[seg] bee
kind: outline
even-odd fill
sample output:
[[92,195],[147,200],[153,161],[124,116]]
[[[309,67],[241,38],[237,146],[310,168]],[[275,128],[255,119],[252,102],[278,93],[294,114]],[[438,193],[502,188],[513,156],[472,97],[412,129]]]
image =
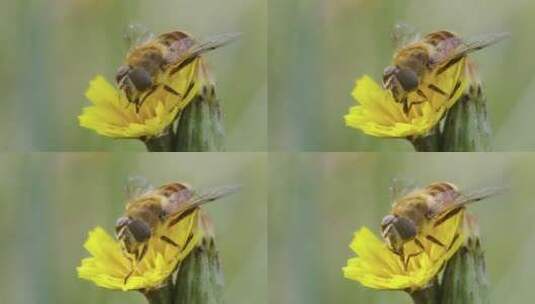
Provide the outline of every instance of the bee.
[[[201,192],[193,191],[190,186],[184,183],[173,182],[154,189],[144,178],[131,178],[127,186],[127,191],[129,198],[127,202],[124,215],[117,219],[115,227],[116,237],[120,242],[123,250],[129,258],[133,256],[133,265],[141,261],[147,252],[148,242],[152,237],[158,237],[162,241],[176,247],[180,246],[173,240],[173,236],[163,235],[155,235],[155,231],[160,225],[164,225],[168,228],[172,227],[189,215],[198,210],[201,205],[214,201],[237,191],[240,186],[226,186]],[[125,279],[125,284],[134,271],[135,265]]]
[[192,81],[184,93],[161,80],[163,76],[172,77],[179,71],[191,63],[203,53],[216,49],[225,45],[237,38],[238,34],[234,33],[223,34],[209,38],[203,41],[197,41],[185,32],[175,31],[161,34],[154,38],[147,30],[141,33],[139,27],[131,26],[131,36],[136,35],[141,37],[128,37],[134,45],[127,53],[124,64],[119,67],[116,73],[116,82],[119,88],[125,95],[129,103],[134,103],[137,112],[145,100],[160,88],[184,100],[195,85]]
[[[461,80],[457,79],[453,88],[449,91],[439,87],[431,82],[425,83],[426,78],[432,79],[459,63],[466,58],[468,54],[494,44],[509,36],[509,33],[493,33],[465,39],[452,32],[444,30],[432,32],[419,39],[415,31],[406,25],[396,25],[393,34],[393,39],[398,48],[393,57],[393,65],[386,67],[383,73],[383,87],[391,91],[396,102],[403,104],[403,111],[408,114],[412,105],[422,103],[428,100],[428,96],[424,91],[429,90],[442,96],[447,99],[452,98],[457,92],[461,85]],[[409,93],[417,93],[410,96],[412,100],[409,100]]]
[[[458,188],[454,184],[447,182],[435,182],[421,189],[417,189],[403,196],[395,201],[390,214],[385,216],[382,220],[381,225],[381,234],[387,245],[390,250],[399,256],[406,267],[410,259],[425,251],[422,241],[423,238],[448,250],[455,242],[459,236],[457,233],[450,244],[445,244],[434,236],[428,233],[431,229],[439,226],[465,209],[466,205],[479,201],[497,194],[503,192],[504,188],[488,188],[466,194],[461,193]],[[404,251],[404,245],[412,240],[423,251],[405,256]]]

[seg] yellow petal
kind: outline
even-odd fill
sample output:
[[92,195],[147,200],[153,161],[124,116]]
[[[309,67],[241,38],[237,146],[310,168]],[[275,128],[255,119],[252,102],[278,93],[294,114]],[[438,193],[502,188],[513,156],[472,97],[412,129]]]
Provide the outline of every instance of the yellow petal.
[[432,223],[425,227],[425,233],[430,234],[449,246],[449,250],[420,237],[425,249],[425,253],[413,242],[406,243],[404,249],[405,253],[414,252],[421,252],[420,254],[410,259],[406,268],[399,256],[390,251],[385,243],[379,239],[368,229],[364,227],[357,231],[350,245],[351,249],[356,253],[358,257],[350,258],[343,270],[344,277],[349,279],[359,281],[363,286],[379,289],[417,289],[422,288],[437,275],[445,262],[450,259],[463,243],[464,239],[462,232],[462,221],[465,213],[461,212],[437,227],[433,227]]
[[84,108],[82,114],[78,116],[80,126],[93,130],[101,135],[116,138],[148,138],[162,135],[177,117],[178,112],[185,108],[199,92],[205,80],[200,70],[204,63],[201,58],[197,58],[173,75],[162,74],[158,79],[158,83],[165,83],[179,93],[182,98],[168,92],[161,86],[145,100],[138,111],[134,105],[128,102],[125,96],[99,74],[91,81],[85,95],[93,105]]
[[[457,101],[466,88],[467,82],[464,72],[465,58],[440,74],[431,73],[423,79],[419,89],[428,97],[427,101],[419,104],[412,104],[409,114],[404,113],[402,104],[396,102],[389,90],[385,90],[371,78],[366,75],[357,80],[352,93],[353,98],[357,101],[358,105],[351,107],[348,114],[344,116],[346,126],[358,129],[369,135],[380,137],[394,137],[399,138],[413,136],[424,136],[434,127],[438,124],[443,117],[445,112]],[[419,100],[423,99],[416,92],[408,93],[408,100]],[[440,94],[429,88],[431,83],[448,94]],[[449,93],[454,93],[450,98]]]
[[[127,290],[148,289],[157,288],[171,275],[178,265],[194,248],[202,238],[202,232],[199,228],[199,211],[198,209],[185,217],[172,227],[168,227],[165,223],[157,227],[148,242],[147,252],[141,261],[133,266],[131,259],[124,253],[119,242],[106,233],[102,228],[98,227],[91,231],[84,246],[92,256],[84,258],[77,270],[79,277],[93,282],[98,286],[111,289]],[[159,239],[163,235],[171,239],[180,247],[175,247]],[[124,279],[130,274],[134,270],[125,285]]]

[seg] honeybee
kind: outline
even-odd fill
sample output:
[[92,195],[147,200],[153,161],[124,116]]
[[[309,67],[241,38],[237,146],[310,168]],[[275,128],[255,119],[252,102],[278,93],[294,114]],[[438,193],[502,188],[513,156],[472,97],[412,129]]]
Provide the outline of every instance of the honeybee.
[[[429,185],[424,188],[415,190],[395,200],[390,214],[385,216],[381,223],[381,232],[382,236],[390,250],[399,256],[406,267],[411,258],[425,251],[424,247],[421,240],[423,238],[446,249],[448,249],[457,239],[460,235],[456,234],[450,244],[445,244],[434,236],[428,233],[431,229],[439,226],[463,210],[466,205],[492,196],[504,191],[504,188],[488,188],[465,194],[461,193],[458,188],[454,184],[447,182],[437,182]],[[418,253],[414,253],[405,257],[404,249],[404,245],[412,240],[422,251]]]
[[[227,186],[216,188],[201,192],[193,191],[189,185],[178,182],[170,183],[154,189],[144,178],[131,178],[127,186],[128,199],[124,215],[117,219],[115,227],[116,237],[120,242],[123,249],[129,258],[133,256],[132,261],[134,265],[142,260],[147,251],[149,238],[155,237],[154,233],[160,224],[170,228],[195,211],[202,205],[236,192],[240,186]],[[163,235],[157,235],[161,240],[175,247],[179,247],[173,240],[173,236]],[[132,267],[132,271],[125,277],[125,284],[136,268]]]
[[146,30],[142,33],[139,27],[130,26],[131,36],[137,35],[141,37],[126,37],[134,44],[127,54],[124,64],[119,67],[116,73],[116,82],[119,88],[125,95],[128,101],[136,106],[137,111],[148,97],[160,88],[180,98],[185,99],[193,87],[193,83],[189,84],[185,92],[181,92],[169,85],[160,81],[162,74],[171,77],[191,63],[202,54],[223,46],[237,38],[239,34],[235,33],[223,34],[209,38],[203,41],[197,41],[185,32],[175,31],[161,34],[155,37]]
[[[444,30],[432,32],[420,39],[414,30],[404,24],[395,26],[393,34],[394,43],[398,46],[393,58],[393,65],[386,67],[383,73],[383,86],[391,91],[396,102],[402,103],[404,112],[408,113],[412,105],[422,103],[428,100],[428,95],[423,91],[430,90],[443,96],[447,99],[451,98],[456,94],[461,85],[459,78],[449,92],[430,82],[424,84],[424,79],[429,76],[438,76],[464,59],[468,54],[494,44],[509,36],[509,33],[493,33],[465,39],[452,32]],[[413,100],[409,100],[408,94],[413,92],[417,94],[410,96]]]

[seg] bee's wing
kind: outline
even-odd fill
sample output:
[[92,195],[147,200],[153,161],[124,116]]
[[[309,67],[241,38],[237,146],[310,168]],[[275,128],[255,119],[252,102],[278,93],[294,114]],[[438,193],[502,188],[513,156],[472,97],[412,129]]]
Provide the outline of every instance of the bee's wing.
[[510,36],[506,31],[502,33],[495,33],[485,34],[465,39],[464,39],[459,43],[455,38],[447,39],[440,43],[437,47],[437,52],[432,56],[431,60],[432,64],[437,65],[447,64],[448,63],[456,60],[470,53],[492,45],[501,41]]
[[193,205],[197,207],[206,203],[208,203],[237,192],[241,189],[241,185],[228,185],[214,188],[195,194],[190,201],[190,205]]
[[456,202],[459,205],[465,205],[485,199],[493,196],[505,193],[508,189],[507,187],[488,187],[490,188],[485,188],[478,190],[473,191],[466,194],[464,194],[460,195]]
[[238,33],[226,33],[207,38],[201,41],[198,41],[190,37],[183,38],[178,41],[174,45],[170,47],[170,52],[166,56],[167,63],[171,65],[178,64],[182,66],[186,65],[198,56],[206,52],[214,50],[227,44],[237,39],[241,35]]
[[417,29],[409,24],[403,23],[395,24],[391,34],[392,43],[395,49],[399,49],[407,45],[417,41],[420,39],[420,35]]
[[130,51],[137,46],[145,43],[151,40],[155,37],[154,33],[149,30],[149,28],[144,25],[135,23],[133,24],[129,24],[125,30],[124,34],[124,38],[127,44]]
[[390,189],[392,202],[393,201],[394,202],[398,200],[403,197],[417,188],[415,183],[413,181],[409,181],[401,178],[394,178],[392,180]]
[[495,33],[485,34],[473,37],[465,40],[455,52],[457,56],[467,54],[484,48],[490,46],[503,40],[506,38],[510,37],[510,33],[505,32],[501,33]]
[[231,42],[235,41],[241,34],[239,33],[227,33],[221,34],[216,36],[210,37],[192,46],[188,51],[188,56],[197,56],[201,54],[218,48],[226,45]]
[[128,201],[134,199],[144,194],[153,190],[154,190],[154,188],[146,178],[141,176],[133,176],[128,178],[125,189],[127,202]]
[[493,196],[506,192],[508,188],[506,187],[489,187],[478,190],[473,191],[466,193],[460,193],[454,190],[450,191],[445,191],[441,193],[435,197],[435,203],[430,209],[429,218],[439,218],[442,216],[446,215],[451,211],[467,205],[474,202],[480,201]]
[[169,204],[163,207],[167,215],[180,214],[188,210],[196,208],[204,204],[214,201],[223,197],[234,193],[238,191],[241,187],[240,185],[229,185],[221,187],[213,188],[208,190],[200,192],[193,192],[189,190],[178,191],[169,198]]

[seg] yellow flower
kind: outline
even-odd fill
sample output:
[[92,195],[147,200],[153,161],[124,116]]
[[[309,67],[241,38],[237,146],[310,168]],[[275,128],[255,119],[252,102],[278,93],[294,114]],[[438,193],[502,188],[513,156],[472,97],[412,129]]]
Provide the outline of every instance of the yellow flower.
[[[357,128],[369,135],[381,137],[406,137],[426,135],[431,129],[439,123],[445,113],[459,98],[465,89],[467,82],[464,72],[465,66],[465,58],[437,76],[433,75],[426,76],[419,87],[428,98],[426,102],[412,105],[409,113],[404,113],[402,104],[395,102],[391,92],[382,88],[372,79],[366,75],[357,80],[352,95],[360,105],[351,107],[348,114],[344,116],[346,126]],[[460,86],[452,97],[445,96],[430,89],[428,85],[433,84],[448,94],[452,93],[458,81],[460,81]],[[408,94],[408,100],[419,100],[423,99],[415,91]]]
[[91,82],[85,95],[93,104],[83,109],[83,113],[78,117],[80,126],[91,129],[102,135],[117,138],[140,138],[144,139],[161,135],[167,131],[181,110],[189,104],[202,86],[204,80],[202,75],[203,63],[202,58],[198,58],[171,77],[163,75],[159,78],[158,83],[165,83],[181,94],[182,98],[168,92],[161,86],[143,102],[138,113],[134,104],[129,103],[125,95],[105,80],[103,76],[98,75]]
[[[437,227],[433,228],[432,235],[444,244],[448,244],[449,248],[445,248],[421,237],[421,241],[426,251],[409,259],[408,265],[405,266],[400,257],[387,248],[386,244],[375,236],[370,230],[365,227],[356,232],[350,247],[358,256],[348,260],[343,272],[345,278],[358,281],[363,285],[370,288],[403,290],[408,289],[412,291],[423,287],[438,274],[445,262],[451,258],[464,242],[464,237],[462,230],[464,211],[456,215]],[[405,252],[419,252],[423,251],[412,241],[404,245]],[[455,238],[456,233],[460,236]]]
[[[149,240],[147,252],[140,262],[135,267],[134,271],[125,283],[125,279],[131,272],[134,265],[121,248],[120,243],[112,237],[101,227],[97,227],[91,231],[84,246],[92,256],[83,260],[77,269],[78,277],[92,281],[99,286],[110,289],[133,290],[158,288],[174,272],[181,261],[191,252],[201,239],[203,234],[199,226],[199,213],[198,209],[170,228],[166,228],[166,225],[161,225]],[[174,246],[159,239],[162,234],[170,238],[180,247]]]

